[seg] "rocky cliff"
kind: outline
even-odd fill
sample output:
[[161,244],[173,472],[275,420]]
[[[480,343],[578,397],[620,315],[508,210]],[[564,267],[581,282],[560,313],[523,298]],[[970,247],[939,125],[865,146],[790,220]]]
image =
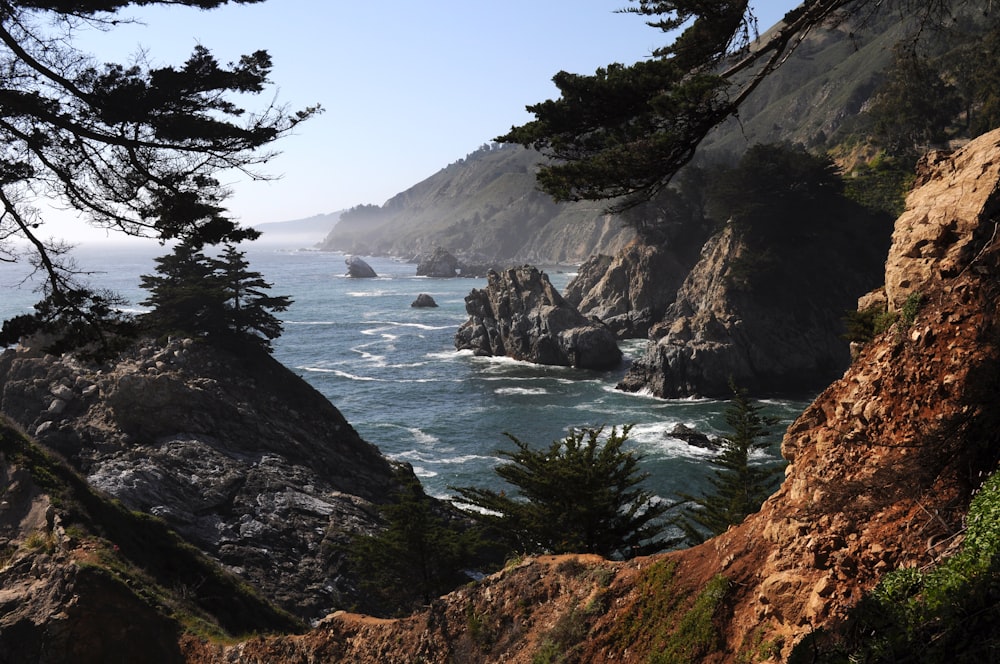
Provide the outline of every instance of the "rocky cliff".
[[751,221],[733,220],[704,244],[700,258],[676,290],[676,297],[649,332],[650,342],[643,356],[634,362],[618,387],[627,391],[645,391],[662,398],[695,396],[729,397],[731,381],[755,394],[814,394],[843,372],[849,361],[849,347],[843,337],[843,318],[856,304],[857,298],[879,282],[889,235],[888,225],[841,197],[831,197],[828,204],[790,218],[764,217]]
[[456,332],[455,345],[458,350],[471,350],[482,356],[506,356],[514,359],[542,364],[602,370],[617,367],[623,358],[614,337],[608,328],[583,316],[558,293],[545,274],[530,265],[488,274],[486,288],[474,290],[465,298],[467,311],[470,317]]
[[[929,162],[923,184],[907,200],[908,215],[939,222],[912,261],[921,266],[925,256],[946,256],[956,244],[966,244],[960,260],[920,285],[924,304],[912,320],[901,321],[864,347],[849,369],[821,394],[785,434],[781,451],[790,462],[784,483],[759,512],[725,533],[693,549],[620,563],[575,556],[529,559],[470,587],[441,598],[425,610],[402,620],[373,620],[350,614],[333,614],[307,636],[248,641],[236,646],[191,646],[189,660],[203,662],[335,659],[354,662],[533,662],[563,656],[578,662],[645,662],[657,658],[700,662],[787,661],[797,646],[806,648],[806,662],[814,655],[812,637],[820,630],[835,635],[864,593],[889,570],[910,566],[932,567],[961,546],[964,516],[972,494],[1000,458],[1000,413],[995,402],[1000,385],[1000,244],[994,236],[1000,131],[978,139],[949,160]],[[953,197],[940,195],[942,180],[951,180],[945,191],[980,191],[982,205],[955,207]],[[908,260],[887,265],[886,285],[908,280]],[[906,230],[897,224],[894,252],[906,241]],[[948,228],[967,228],[961,236]]]
[[342,573],[338,547],[354,531],[369,532],[378,520],[372,505],[386,501],[396,486],[391,465],[374,446],[365,442],[328,400],[265,353],[233,354],[189,340],[173,340],[163,346],[149,341],[107,366],[88,365],[66,357],[58,358],[21,348],[0,353],[0,410],[46,446],[68,459],[94,486],[121,500],[126,507],[160,517],[190,542],[237,573],[278,604],[309,620],[355,603],[353,584]]
[[566,287],[564,294],[566,300],[585,316],[599,319],[620,338],[645,338],[654,324],[661,321],[669,305],[674,301],[678,289],[691,269],[693,261],[684,253],[678,253],[665,246],[652,246],[634,242],[613,256],[601,254],[592,257],[582,264],[577,275]]

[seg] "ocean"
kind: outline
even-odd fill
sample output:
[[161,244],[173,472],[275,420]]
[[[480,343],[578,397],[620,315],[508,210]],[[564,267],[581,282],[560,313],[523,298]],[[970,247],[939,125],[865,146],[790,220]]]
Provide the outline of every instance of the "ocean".
[[[712,436],[725,433],[726,401],[703,399],[666,400],[614,390],[630,359],[641,355],[646,342],[639,340],[622,343],[625,361],[616,371],[603,372],[535,365],[503,358],[482,358],[454,348],[454,332],[467,318],[463,298],[474,288],[484,287],[485,279],[440,279],[416,277],[416,265],[386,258],[364,257],[379,276],[373,279],[347,278],[344,254],[250,245],[244,249],[252,267],[273,284],[271,294],[291,296],[295,303],[281,315],[285,333],[274,342],[274,356],[327,397],[366,440],[378,446],[387,457],[411,464],[429,494],[439,497],[453,496],[455,486],[500,487],[494,471],[498,450],[514,448],[506,433],[534,446],[546,447],[573,428],[632,426],[628,446],[644,457],[640,468],[649,475],[644,487],[670,502],[678,492],[697,493],[705,489],[713,468],[708,461],[713,453],[668,435],[679,422]],[[81,269],[90,273],[92,284],[120,292],[137,312],[147,293],[139,288],[139,275],[154,273],[154,257],[168,252],[156,243],[86,245],[73,252]],[[24,279],[25,266],[0,263],[0,319],[28,311],[39,296]],[[782,432],[808,403],[803,401],[765,400],[765,412],[780,419],[769,451],[758,456],[761,462],[776,461]],[[560,292],[574,274],[574,266],[540,266]],[[409,306],[421,292],[433,296],[438,308],[414,308]]]

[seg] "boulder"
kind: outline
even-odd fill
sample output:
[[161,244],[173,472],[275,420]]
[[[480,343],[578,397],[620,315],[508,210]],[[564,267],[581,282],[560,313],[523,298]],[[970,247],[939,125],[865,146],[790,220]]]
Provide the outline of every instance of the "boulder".
[[459,264],[458,259],[446,250],[438,246],[431,255],[421,257],[416,268],[416,275],[439,278],[452,278],[458,276]]
[[375,278],[377,275],[373,268],[366,262],[362,259],[356,256],[351,256],[345,259],[348,269],[347,276],[353,278]]
[[486,289],[474,289],[465,299],[469,320],[460,327],[455,338],[455,348],[472,350],[479,356],[506,356],[519,360],[548,365],[557,365],[600,370],[614,368],[620,364],[622,355],[612,332],[605,326],[583,316],[556,291],[545,274],[530,265],[488,274]]
[[415,300],[411,303],[411,307],[420,308],[433,308],[438,307],[438,305],[431,295],[424,293],[420,293]]

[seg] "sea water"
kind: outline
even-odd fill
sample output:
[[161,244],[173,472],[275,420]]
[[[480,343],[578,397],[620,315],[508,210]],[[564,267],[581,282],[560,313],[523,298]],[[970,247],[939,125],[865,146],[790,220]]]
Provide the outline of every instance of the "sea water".
[[[603,372],[532,364],[504,358],[482,358],[454,348],[454,333],[467,318],[464,299],[471,289],[485,287],[485,279],[417,277],[415,265],[386,258],[365,258],[379,276],[371,279],[348,278],[344,254],[252,245],[245,248],[251,267],[272,284],[271,294],[291,296],[295,303],[280,315],[285,333],[274,342],[274,356],[327,397],[366,440],[378,446],[387,457],[411,464],[430,495],[452,497],[456,486],[501,487],[493,468],[502,461],[496,452],[515,449],[505,433],[536,447],[546,447],[577,427],[632,427],[627,446],[642,456],[641,470],[649,474],[644,487],[671,502],[678,492],[700,493],[712,471],[712,451],[686,444],[668,434],[679,422],[709,435],[725,434],[726,401],[703,399],[664,400],[614,389],[631,360],[643,352],[645,340],[622,342],[625,360],[617,370]],[[139,313],[147,293],[139,287],[139,275],[154,273],[154,258],[168,251],[153,242],[127,245],[95,245],[80,247],[74,255],[94,286],[113,289],[130,301],[129,309]],[[0,264],[0,319],[28,311],[39,298],[34,280],[25,281],[25,265]],[[804,409],[805,401],[761,401],[766,413],[778,417],[770,451],[759,456],[760,462],[780,460],[778,445],[785,427]],[[575,273],[572,266],[542,267],[560,292]],[[420,293],[432,295],[438,308],[410,307]]]

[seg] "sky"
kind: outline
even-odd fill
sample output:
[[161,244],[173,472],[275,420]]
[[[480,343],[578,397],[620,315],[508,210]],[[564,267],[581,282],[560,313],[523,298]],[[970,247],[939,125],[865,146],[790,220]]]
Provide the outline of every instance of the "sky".
[[[261,108],[275,99],[293,110],[319,104],[326,110],[274,145],[282,153],[263,169],[276,180],[265,182],[223,178],[234,192],[227,204],[232,215],[247,225],[301,219],[365,204],[379,205],[532,117],[524,107],[559,95],[551,77],[560,70],[585,74],[613,62],[628,64],[646,57],[669,37],[645,24],[642,16],[616,12],[628,4],[625,0],[461,0],[346,2],[326,0],[268,0],[259,4],[235,5],[209,11],[174,6],[133,9],[122,13],[142,22],[82,36],[77,44],[103,61],[127,62],[141,47],[156,65],[182,64],[197,44],[207,47],[224,64],[261,48],[273,56],[272,88],[259,97],[245,100],[248,108]],[[798,0],[752,0],[761,31],[776,23]],[[81,226],[78,222],[62,232],[70,235]]]

